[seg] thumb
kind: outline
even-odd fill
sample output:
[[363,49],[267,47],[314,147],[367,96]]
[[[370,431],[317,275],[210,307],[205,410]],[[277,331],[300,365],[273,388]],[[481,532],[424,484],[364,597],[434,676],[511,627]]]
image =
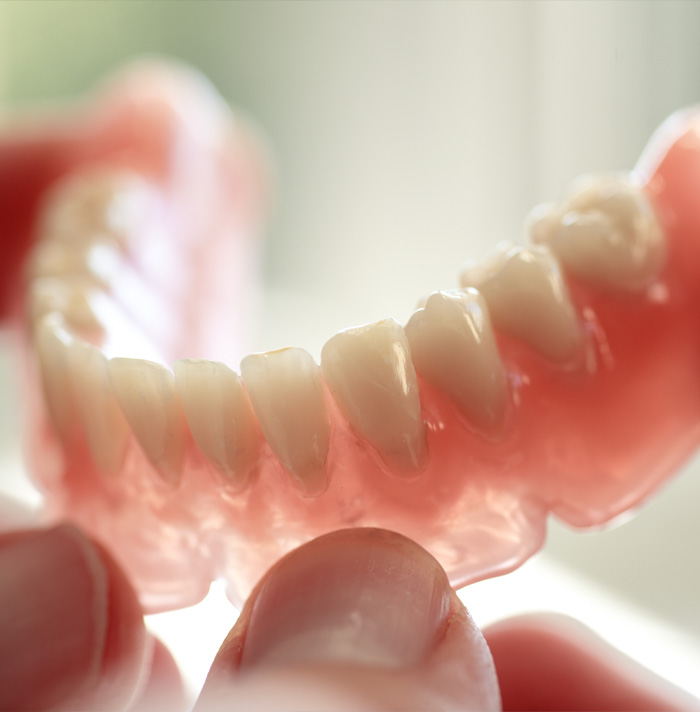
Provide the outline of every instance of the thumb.
[[402,535],[376,529],[357,529],[334,532],[304,545],[277,563],[258,585],[216,657],[196,709],[202,712],[229,708],[283,710],[287,709],[324,710],[499,709],[500,701],[492,659],[482,635],[451,588],[444,572],[432,555]]

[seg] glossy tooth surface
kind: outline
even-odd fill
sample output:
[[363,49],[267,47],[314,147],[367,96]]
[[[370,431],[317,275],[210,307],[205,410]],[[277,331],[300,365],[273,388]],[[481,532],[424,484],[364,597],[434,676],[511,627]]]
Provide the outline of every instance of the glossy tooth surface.
[[545,358],[558,363],[567,363],[575,359],[580,350],[582,338],[577,317],[556,261],[548,249],[541,247],[525,247],[504,245],[496,256],[483,264],[467,266],[461,276],[462,287],[475,287],[483,294],[495,327],[502,331],[520,339],[542,354]]
[[502,419],[508,398],[507,377],[498,352],[487,306],[482,296],[474,288],[463,291],[438,292],[429,296],[424,307],[413,314],[405,328],[415,368],[427,381],[453,399],[462,413],[480,428],[491,428]]
[[247,483],[258,455],[261,437],[252,408],[238,375],[222,363],[197,359],[179,360],[173,365],[175,380],[188,424],[196,442],[206,457],[210,459],[228,482],[238,489],[242,489]]
[[129,432],[129,427],[114,394],[109,376],[107,359],[98,349],[77,339],[70,347],[68,361],[71,382],[76,402],[76,409],[81,420],[92,456],[100,471],[109,476],[115,476],[120,472]]
[[178,484],[182,474],[186,432],[186,423],[172,373],[159,364],[141,359],[115,358],[108,362],[110,380],[114,393],[124,415],[142,449],[165,481],[173,485]]
[[551,205],[537,207],[529,219],[529,231],[533,242],[547,244],[570,270],[581,277],[610,288],[633,290],[643,289],[659,276],[666,259],[666,240],[653,208],[645,193],[626,176],[579,180],[568,197],[559,205]]
[[106,237],[112,238],[120,245],[127,245],[146,212],[149,195],[146,185],[138,176],[125,172],[96,169],[71,175],[59,182],[49,197],[42,213],[40,225],[41,238],[72,244],[78,244]]
[[417,382],[407,338],[403,329],[395,320],[387,319],[374,324],[339,332],[326,343],[322,351],[322,370],[327,384],[351,425],[375,447],[391,466],[395,466],[405,473],[411,473],[423,466],[427,457],[425,427],[422,419]]
[[328,452],[330,435],[330,423],[320,371],[310,354],[301,348],[287,348],[281,350],[247,356],[241,363],[241,375],[263,432],[269,445],[306,494],[313,495],[322,493],[327,488],[326,460]]
[[58,433],[64,438],[68,436],[75,421],[75,405],[68,378],[68,350],[74,341],[72,335],[65,329],[64,322],[60,315],[54,312],[43,317],[35,323],[34,336],[34,345],[40,369],[45,402],[50,416]]
[[63,242],[50,240],[41,243],[35,248],[27,264],[26,275],[30,280],[38,278],[52,278],[79,277],[87,281],[94,282],[97,287],[108,288],[121,266],[122,257],[114,246],[102,241],[98,241],[81,245],[72,246]]

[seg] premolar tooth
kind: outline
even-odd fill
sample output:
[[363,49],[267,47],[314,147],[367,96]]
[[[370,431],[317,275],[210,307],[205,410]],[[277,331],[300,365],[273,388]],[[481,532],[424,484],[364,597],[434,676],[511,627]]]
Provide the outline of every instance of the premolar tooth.
[[173,485],[178,484],[182,473],[185,443],[186,427],[184,416],[172,373],[159,364],[141,359],[123,358],[114,358],[107,363],[113,390],[122,411],[142,449],[165,481]]
[[257,458],[261,437],[252,408],[238,375],[222,363],[198,359],[179,360],[173,365],[176,384],[190,429],[199,447],[207,458],[211,460],[223,474],[226,480],[238,489],[242,489],[247,483],[253,466]]
[[495,257],[481,265],[466,267],[461,276],[462,287],[475,287],[483,294],[495,327],[526,342],[548,359],[560,363],[572,362],[579,352],[582,340],[579,323],[557,263],[549,251],[543,247],[525,247],[505,245]]
[[394,320],[389,319],[373,324],[339,332],[323,346],[321,364],[326,382],[351,425],[376,447],[380,453],[390,464],[398,466],[404,473],[413,472],[424,465],[427,457],[426,438],[415,371],[412,363],[409,345],[403,328]]
[[34,345],[40,368],[45,401],[47,409],[57,431],[64,439],[68,437],[75,420],[75,405],[68,378],[68,350],[74,340],[72,336],[64,327],[64,322],[60,314],[54,312],[46,315],[35,323],[34,336]]
[[75,244],[107,236],[113,239],[120,245],[125,246],[138,228],[146,212],[150,193],[144,181],[134,174],[99,168],[71,175],[60,181],[49,197],[42,214],[40,229],[42,237]]
[[120,472],[129,432],[129,428],[113,392],[109,376],[107,360],[100,350],[77,339],[70,347],[68,360],[71,380],[77,403],[77,409],[81,419],[92,456],[100,471],[109,476],[115,476]]
[[330,436],[330,423],[320,371],[310,354],[301,348],[287,348],[281,350],[247,356],[241,363],[241,375],[263,432],[270,446],[282,463],[294,477],[306,494],[311,495],[321,494],[327,487],[326,463]]
[[438,292],[429,296],[424,307],[413,314],[405,328],[415,368],[427,381],[451,397],[464,415],[482,428],[491,428],[503,418],[508,395],[506,374],[500,359],[487,307],[483,297],[473,288],[463,291]]
[[651,204],[644,192],[627,177],[615,176],[603,178],[579,180],[570,194],[561,204],[537,208],[538,214],[530,218],[529,231],[534,242],[548,244],[553,251],[573,273],[607,287],[631,290],[643,289],[659,276],[666,260],[666,244],[662,229]]

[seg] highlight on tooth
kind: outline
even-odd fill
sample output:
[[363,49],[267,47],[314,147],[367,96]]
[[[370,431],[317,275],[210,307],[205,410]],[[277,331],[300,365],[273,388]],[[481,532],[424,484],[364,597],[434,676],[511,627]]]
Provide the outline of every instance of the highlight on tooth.
[[246,356],[241,363],[241,375],[264,435],[272,450],[306,495],[315,496],[324,492],[328,484],[326,468],[330,437],[330,418],[325,399],[325,394],[319,368],[309,353],[303,349],[295,347]]
[[120,473],[129,434],[129,427],[115,396],[110,382],[107,359],[100,350],[76,338],[69,348],[68,359],[68,369],[79,416],[92,457],[101,472],[112,478]]
[[608,288],[635,291],[645,289],[658,278],[665,264],[667,251],[665,236],[649,198],[629,175],[579,178],[562,203],[535,207],[528,220],[528,230],[533,242],[548,245],[557,256],[572,273]]
[[491,428],[502,420],[508,399],[507,375],[500,358],[487,306],[483,297],[476,289],[468,288],[462,291],[443,291],[430,294],[424,306],[412,315],[405,328],[415,370],[432,385],[447,394],[455,403],[464,416],[477,426],[486,429]]
[[74,340],[73,335],[66,329],[64,320],[58,312],[52,312],[41,317],[33,326],[34,347],[39,366],[45,402],[50,416],[56,430],[62,438],[67,439],[75,422],[75,404],[70,388],[68,376],[68,351]]
[[134,173],[100,167],[95,167],[70,175],[58,182],[48,196],[43,209],[39,228],[40,238],[75,245],[101,238],[110,238],[122,247],[127,245],[133,233],[137,231],[146,213],[149,193],[144,180]]
[[395,320],[387,319],[376,323],[342,331],[331,338],[322,348],[321,365],[326,383],[350,424],[373,445],[392,468],[398,468],[401,474],[412,474],[424,466],[427,460],[425,425],[422,419],[417,380],[411,357],[410,347],[403,328]]
[[520,339],[551,361],[562,364],[572,362],[579,355],[582,343],[581,329],[566,286],[556,260],[548,249],[540,246],[525,247],[507,244],[501,245],[500,251],[487,262],[477,265],[467,265],[460,277],[462,287],[474,287],[483,294],[496,329]]
[[186,423],[172,373],[160,364],[136,358],[113,358],[108,363],[109,376],[114,393],[124,415],[129,424],[136,439],[162,479],[169,484],[177,486],[182,476],[186,431]]
[[201,451],[215,466],[226,482],[236,489],[243,489],[248,483],[258,455],[262,438],[249,400],[239,376],[223,363],[199,359],[187,359],[174,362],[173,366],[176,385],[190,430]]

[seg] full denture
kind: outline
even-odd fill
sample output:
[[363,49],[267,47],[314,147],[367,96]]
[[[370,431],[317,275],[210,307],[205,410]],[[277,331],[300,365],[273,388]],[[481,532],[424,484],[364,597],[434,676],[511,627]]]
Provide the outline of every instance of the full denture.
[[[609,177],[578,188],[559,204],[538,211],[529,221],[535,247],[504,246],[490,262],[465,267],[459,289],[432,294],[404,327],[391,319],[339,333],[324,346],[320,366],[301,348],[247,356],[235,373],[241,330],[232,322],[249,288],[261,200],[260,170],[246,134],[229,131],[222,107],[188,75],[150,69],[153,92],[144,90],[143,69],[126,74],[88,116],[86,137],[73,140],[60,169],[45,182],[53,197],[34,217],[39,240],[28,263],[27,303],[21,306],[31,359],[27,380],[31,395],[33,469],[54,516],[69,516],[111,547],[135,580],[145,605],[154,610],[185,605],[204,597],[212,580],[224,577],[232,601],[240,603],[266,568],[290,548],[321,533],[347,526],[381,526],[416,539],[437,557],[457,586],[514,569],[542,546],[549,513],[577,527],[600,526],[640,503],[696,448],[700,439],[700,336],[695,323],[700,301],[700,216],[691,187],[700,185],[698,116],[688,113],[661,128],[632,178]],[[117,238],[104,228],[110,210],[98,206],[87,225],[75,230],[97,185],[107,207],[118,197],[136,207]],[[138,126],[143,118],[168,130],[144,136]],[[192,118],[193,95],[208,97]]]

